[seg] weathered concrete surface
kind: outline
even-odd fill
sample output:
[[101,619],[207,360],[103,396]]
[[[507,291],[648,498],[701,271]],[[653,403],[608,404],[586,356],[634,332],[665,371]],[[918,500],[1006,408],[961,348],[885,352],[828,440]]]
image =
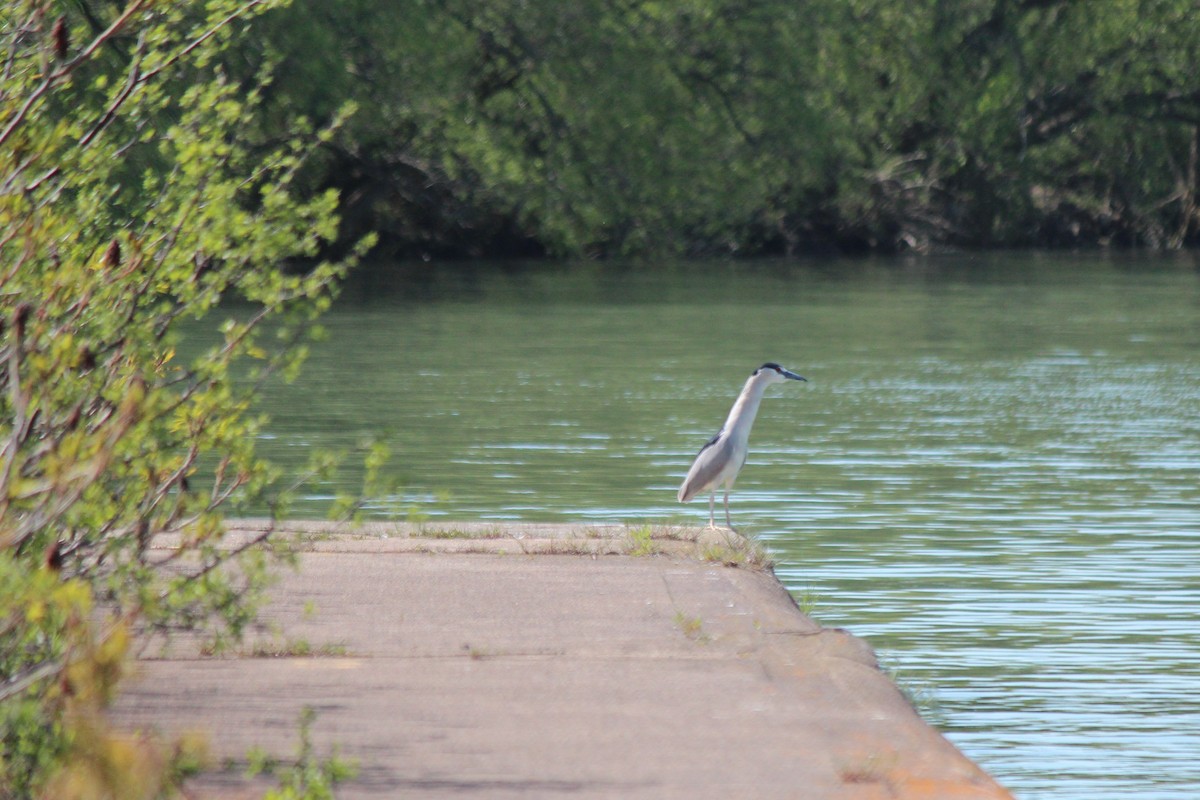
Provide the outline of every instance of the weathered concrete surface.
[[[739,540],[687,529],[644,531],[543,526],[374,527],[348,536],[311,525],[289,526],[305,540],[300,572],[284,576],[265,615],[283,631],[259,637],[260,650],[296,653],[306,646],[328,656],[203,658],[179,649],[167,658],[142,661],[115,711],[119,721],[132,727],[208,731],[216,760],[241,759],[255,744],[286,760],[295,751],[300,711],[307,704],[319,713],[312,732],[320,753],[335,744],[361,766],[358,778],[339,787],[339,798],[447,797],[804,798],[1004,798],[1011,796],[918,717],[876,664],[868,646],[845,632],[821,628],[801,613],[768,569],[758,568]],[[195,782],[198,796],[257,797],[262,792],[230,769]]]

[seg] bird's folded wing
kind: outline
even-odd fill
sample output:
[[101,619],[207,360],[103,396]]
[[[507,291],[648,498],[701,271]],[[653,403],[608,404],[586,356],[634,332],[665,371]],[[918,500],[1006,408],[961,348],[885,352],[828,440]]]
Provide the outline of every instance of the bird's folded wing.
[[688,502],[701,492],[709,490],[721,476],[723,469],[731,465],[734,455],[731,440],[719,433],[701,449],[680,488],[677,499],[681,502]]

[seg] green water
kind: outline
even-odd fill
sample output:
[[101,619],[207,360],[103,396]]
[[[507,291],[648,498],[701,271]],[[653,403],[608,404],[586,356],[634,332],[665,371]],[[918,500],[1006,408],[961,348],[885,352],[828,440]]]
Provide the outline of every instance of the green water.
[[[866,637],[948,737],[1023,798],[1200,797],[1200,275],[1195,257],[1015,255],[885,261],[761,262],[659,265],[443,265],[361,273],[326,321],[330,339],[316,348],[299,384],[270,393],[268,452],[285,463],[300,464],[313,446],[351,446],[366,432],[387,438],[405,491],[372,510],[379,517],[409,512],[451,519],[705,522],[708,503],[676,504],[675,492],[697,449],[717,430],[747,375],[764,361],[777,361],[810,379],[769,389],[751,438],[751,454],[732,498],[734,522],[767,544],[789,589],[815,599],[814,617]],[[318,487],[299,510],[318,515],[337,485]]]

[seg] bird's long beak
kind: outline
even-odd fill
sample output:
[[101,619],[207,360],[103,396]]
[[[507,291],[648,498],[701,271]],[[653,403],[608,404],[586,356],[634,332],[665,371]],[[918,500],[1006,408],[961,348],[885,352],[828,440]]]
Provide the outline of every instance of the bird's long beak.
[[806,381],[807,379],[799,375],[789,371],[785,369],[781,369],[780,372],[785,378],[802,381]]

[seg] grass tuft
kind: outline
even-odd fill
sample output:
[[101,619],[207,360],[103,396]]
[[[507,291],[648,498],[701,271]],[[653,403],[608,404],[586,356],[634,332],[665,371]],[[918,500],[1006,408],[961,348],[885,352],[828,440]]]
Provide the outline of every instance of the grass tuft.
[[[342,643],[327,643],[320,645],[314,645],[304,638],[287,639],[283,643],[267,641],[256,642],[247,650],[239,650],[234,656],[245,658],[266,658],[345,657],[350,655],[348,647]],[[214,657],[222,655],[223,651],[210,647],[206,647],[201,649],[201,656]]]
[[630,540],[630,547],[629,554],[635,556],[644,556],[657,554],[659,550],[653,539],[653,529],[649,524],[627,529],[627,534]]
[[737,534],[724,534],[719,540],[714,540],[703,544],[700,550],[700,556],[703,560],[731,567],[738,567],[764,569],[772,566],[772,560],[763,547],[758,543],[744,538]]
[[680,611],[675,614],[674,621],[677,627],[682,631],[685,636],[693,641],[700,643],[708,643],[712,639],[703,631],[703,620],[699,617],[689,616]]

